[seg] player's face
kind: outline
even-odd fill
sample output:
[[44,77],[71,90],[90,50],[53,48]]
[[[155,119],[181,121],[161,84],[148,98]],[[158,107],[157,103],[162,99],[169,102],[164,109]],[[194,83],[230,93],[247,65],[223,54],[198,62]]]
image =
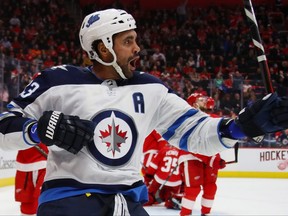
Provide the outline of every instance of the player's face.
[[204,110],[205,109],[206,101],[207,103],[207,98],[203,97],[199,97],[197,100],[198,109]]
[[117,58],[117,62],[118,64],[121,68],[124,74],[127,78],[133,77],[133,73],[136,68],[136,63],[139,58],[138,54],[140,50],[139,46],[136,42],[137,35],[135,31],[134,30],[130,30],[128,31],[122,32],[116,35],[114,40],[114,44],[113,48],[116,54]]

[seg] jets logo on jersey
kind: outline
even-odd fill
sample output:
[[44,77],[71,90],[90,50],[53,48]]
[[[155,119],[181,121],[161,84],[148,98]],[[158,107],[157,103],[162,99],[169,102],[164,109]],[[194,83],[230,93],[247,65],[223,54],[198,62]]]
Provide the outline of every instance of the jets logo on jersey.
[[123,143],[125,143],[126,137],[125,136],[127,132],[125,132],[119,131],[119,125],[116,126],[115,123],[114,119],[112,119],[112,124],[110,125],[108,125],[108,129],[104,131],[99,130],[101,134],[100,138],[102,139],[102,143],[106,143],[107,147],[108,147],[107,151],[109,152],[111,151],[113,155],[114,158],[115,156],[115,151],[121,153],[121,152],[120,148]]
[[127,163],[131,158],[136,146],[138,135],[133,119],[129,116],[122,112],[117,110],[107,110],[97,114],[92,120],[96,125],[94,132],[94,143],[89,145],[88,149],[91,153],[95,159],[103,164],[110,166],[121,166]]

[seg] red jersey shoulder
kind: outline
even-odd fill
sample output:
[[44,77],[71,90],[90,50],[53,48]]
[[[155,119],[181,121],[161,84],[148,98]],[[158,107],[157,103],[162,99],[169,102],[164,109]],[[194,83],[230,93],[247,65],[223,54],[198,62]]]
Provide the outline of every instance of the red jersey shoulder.
[[163,139],[161,135],[155,130],[153,130],[146,138],[143,145],[143,151],[144,153],[150,150],[159,150],[163,148],[167,143],[167,141]]
[[45,161],[47,160],[47,156],[45,156],[45,154],[47,155],[48,154],[48,150],[47,146],[41,143],[36,146],[38,146],[38,150],[36,147],[32,147],[24,150],[19,150],[16,159],[16,161],[22,163],[27,164],[41,161]]

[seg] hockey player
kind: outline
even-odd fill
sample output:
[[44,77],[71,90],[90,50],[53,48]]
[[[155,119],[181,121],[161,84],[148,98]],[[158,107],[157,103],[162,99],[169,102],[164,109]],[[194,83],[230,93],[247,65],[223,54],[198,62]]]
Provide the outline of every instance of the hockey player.
[[216,183],[218,175],[218,170],[226,167],[225,161],[221,158],[219,154],[212,156],[208,156],[196,154],[181,150],[180,152],[179,161],[180,172],[181,172],[183,176],[184,186],[184,195],[181,201],[181,208],[180,215],[182,216],[191,215],[194,206],[197,198],[202,188],[201,209],[201,216],[208,215],[211,211],[217,189],[217,185]]
[[175,206],[172,201],[172,198],[178,198],[180,191],[182,183],[181,176],[179,170],[178,163],[179,153],[180,149],[177,148],[168,144],[166,146],[159,150],[158,154],[154,157],[150,164],[147,168],[146,173],[146,177],[145,181],[148,186],[149,201],[144,205],[151,205],[159,201],[155,197],[158,191],[160,200],[165,202],[165,206],[168,208],[174,208]]
[[19,150],[16,159],[16,166],[15,189],[15,201],[20,202],[20,210],[21,214],[26,216],[31,215],[36,215],[38,204],[38,200],[46,171],[46,164],[48,152],[48,149],[46,145],[40,143],[36,146],[23,150]]
[[[218,170],[225,168],[226,165],[224,160],[220,157],[220,153],[213,156],[207,156],[199,154],[195,154],[190,152],[185,151],[181,151],[181,155],[179,158],[179,162],[180,170],[183,176],[184,186],[184,195],[181,202],[181,208],[180,215],[182,216],[191,214],[197,197],[201,191],[201,188],[203,191],[201,201],[201,215],[206,215],[210,213],[213,204],[217,189],[217,185],[216,183],[218,175]],[[207,113],[212,111],[214,107],[214,102],[213,98],[205,96],[201,94],[197,93],[192,93],[187,99],[187,101],[190,105]],[[210,114],[211,116],[216,117],[214,114]]]
[[[150,163],[155,156],[156,156],[160,149],[161,149],[167,145],[168,144],[166,140],[163,139],[159,133],[155,130],[153,130],[145,139],[143,146],[143,152],[142,169],[142,173],[144,177],[145,180],[146,176],[146,171],[149,166]],[[146,180],[145,182],[147,182]]]
[[109,9],[88,14],[84,19],[80,28],[79,39],[82,47],[88,54],[94,65],[83,68],[70,65],[60,65],[44,70],[12,101],[8,105],[8,111],[0,114],[0,149],[24,149],[35,145],[41,141],[50,148],[47,163],[46,174],[39,200],[37,215],[89,215],[93,214],[102,215],[148,215],[142,205],[148,200],[147,188],[139,171],[141,166],[140,162],[144,140],[153,129],[157,130],[165,140],[171,144],[190,151],[208,155],[212,155],[234,146],[238,139],[247,136],[257,138],[268,132],[274,132],[288,127],[288,99],[278,97],[276,93],[267,95],[250,107],[243,110],[236,120],[209,117],[206,113],[194,109],[184,100],[175,94],[158,79],[148,74],[135,71],[140,49],[137,43],[136,23],[133,17],[124,10]]

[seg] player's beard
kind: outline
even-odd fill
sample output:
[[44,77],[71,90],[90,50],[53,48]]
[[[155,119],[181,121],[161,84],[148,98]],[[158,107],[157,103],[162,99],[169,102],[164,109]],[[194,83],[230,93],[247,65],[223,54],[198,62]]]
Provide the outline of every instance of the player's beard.
[[126,78],[130,78],[133,77],[134,69],[133,67],[133,70],[131,69],[132,65],[130,63],[132,59],[133,61],[133,57],[131,57],[126,61],[128,62],[124,65],[125,64],[120,64],[118,61],[117,63],[120,67]]
[[131,71],[129,67],[129,63],[124,65],[123,64],[119,64],[119,62],[117,62],[117,63],[121,69],[126,78],[128,79],[132,77],[133,77],[133,71]]

